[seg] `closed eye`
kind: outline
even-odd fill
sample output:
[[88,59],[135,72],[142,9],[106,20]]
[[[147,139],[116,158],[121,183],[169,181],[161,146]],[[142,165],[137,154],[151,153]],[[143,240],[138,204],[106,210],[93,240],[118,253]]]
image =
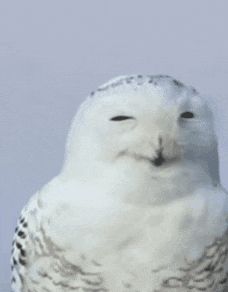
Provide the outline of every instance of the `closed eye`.
[[118,115],[120,116],[115,116],[109,119],[112,121],[121,121],[129,119],[133,119],[135,118],[130,116]]
[[189,111],[185,111],[187,112],[183,112],[180,116],[182,118],[186,119],[190,119],[194,118],[194,113]]

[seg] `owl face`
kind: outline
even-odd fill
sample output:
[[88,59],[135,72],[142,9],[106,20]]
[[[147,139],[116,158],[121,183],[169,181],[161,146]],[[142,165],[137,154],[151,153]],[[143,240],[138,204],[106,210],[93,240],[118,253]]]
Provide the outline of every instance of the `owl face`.
[[137,84],[134,83],[117,86],[114,90],[101,91],[91,102],[91,104],[84,113],[83,118],[83,124],[86,129],[84,137],[85,144],[93,145],[93,148],[97,155],[96,159],[111,161],[127,156],[137,160],[143,160],[155,167],[159,167],[167,165],[178,160],[183,159],[195,152],[200,156],[200,152],[207,152],[207,148],[216,140],[213,128],[212,115],[208,107],[205,102],[195,90],[169,78],[160,78],[155,79],[154,83]]

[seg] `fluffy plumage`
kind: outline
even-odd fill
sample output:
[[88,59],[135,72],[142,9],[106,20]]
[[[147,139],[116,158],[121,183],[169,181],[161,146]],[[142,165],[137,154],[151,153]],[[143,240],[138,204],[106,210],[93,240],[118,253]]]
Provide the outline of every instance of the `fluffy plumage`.
[[196,90],[168,76],[122,76],[108,82],[91,94],[80,107],[72,124],[67,142],[65,161],[61,173],[33,196],[24,209],[18,223],[13,242],[12,259],[12,292],[67,292],[71,291],[90,292],[186,292],[190,291],[225,292],[228,288],[228,199],[227,194],[220,184],[218,166],[217,140],[214,132],[212,113],[204,100]]

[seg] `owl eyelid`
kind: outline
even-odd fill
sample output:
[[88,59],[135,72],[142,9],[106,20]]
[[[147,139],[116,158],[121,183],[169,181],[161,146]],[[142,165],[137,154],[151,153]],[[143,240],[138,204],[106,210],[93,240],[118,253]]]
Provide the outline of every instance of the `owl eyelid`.
[[112,121],[121,121],[129,119],[135,119],[135,118],[131,116],[119,115],[120,116],[115,116],[109,119]]
[[181,113],[180,117],[184,119],[191,119],[195,117],[194,113],[190,111],[186,111],[182,113]]

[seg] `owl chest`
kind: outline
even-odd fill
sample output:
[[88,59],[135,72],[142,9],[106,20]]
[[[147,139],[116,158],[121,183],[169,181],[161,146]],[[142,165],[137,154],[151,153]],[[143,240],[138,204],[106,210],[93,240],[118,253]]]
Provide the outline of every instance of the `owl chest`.
[[[49,234],[59,248],[65,250],[64,254],[65,258],[73,263],[78,263],[89,272],[91,268],[90,263],[95,262],[99,264],[99,269],[102,273],[107,288],[111,287],[115,287],[114,291],[134,291],[124,288],[128,287],[130,282],[134,287],[135,291],[151,291],[152,286],[157,291],[186,291],[186,287],[191,287],[190,277],[196,278],[195,286],[199,285],[197,277],[204,277],[208,272],[207,265],[201,261],[192,267],[186,262],[186,258],[191,262],[193,258],[198,259],[202,256],[204,247],[206,246],[205,236],[209,231],[208,225],[203,226],[196,216],[190,216],[184,207],[173,209],[160,209],[151,211],[150,208],[121,208],[118,206],[113,205],[102,208],[84,208],[75,212],[75,206],[69,206],[61,209],[58,213],[54,212],[48,221]],[[215,287],[216,280],[212,283],[207,281],[207,276],[200,285],[208,285],[208,287]],[[202,267],[203,274],[198,275],[198,268],[201,272]]]
[[72,250],[76,250],[96,258],[100,260],[113,259],[114,261],[131,262],[138,265],[150,262],[155,266],[165,263],[171,262],[173,257],[177,260],[188,247],[192,231],[189,229],[184,229],[182,216],[177,214],[174,216],[167,213],[157,212],[153,212],[136,208],[122,209],[114,206],[103,210],[95,208],[78,212],[77,213],[70,208],[63,210],[51,219],[49,227],[52,234],[59,246]]

